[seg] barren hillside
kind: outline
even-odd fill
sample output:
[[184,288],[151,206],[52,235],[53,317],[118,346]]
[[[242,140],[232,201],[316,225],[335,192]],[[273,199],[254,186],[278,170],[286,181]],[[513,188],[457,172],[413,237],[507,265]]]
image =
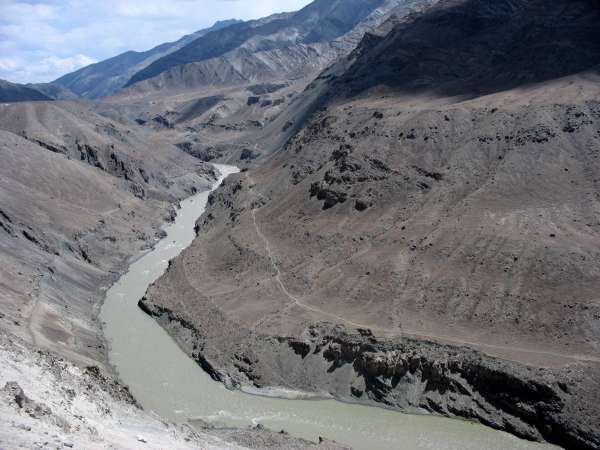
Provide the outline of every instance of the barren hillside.
[[0,270],[3,289],[3,327],[40,346],[89,364],[105,361],[105,350],[96,317],[103,286],[107,287],[130,257],[153,242],[163,221],[174,213],[171,204],[209,185],[213,179],[212,169],[170,145],[123,128],[118,124],[91,112],[83,104],[50,102],[5,104],[0,108],[1,158],[1,187],[0,242],[4,264]]

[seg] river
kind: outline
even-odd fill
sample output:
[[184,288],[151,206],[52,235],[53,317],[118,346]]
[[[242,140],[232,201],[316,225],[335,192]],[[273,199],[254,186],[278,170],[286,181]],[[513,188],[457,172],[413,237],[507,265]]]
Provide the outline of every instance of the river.
[[[429,416],[408,415],[379,408],[347,404],[331,400],[291,400],[259,396],[228,390],[221,384],[214,381],[191,359],[187,356],[158,324],[137,307],[137,303],[144,295],[149,285],[158,279],[168,267],[168,262],[191,244],[195,236],[194,224],[204,210],[210,192],[203,192],[183,201],[175,222],[166,227],[167,237],[157,243],[154,249],[132,263],[128,271],[108,290],[101,314],[105,336],[110,346],[109,357],[121,380],[129,386],[134,396],[143,407],[167,419],[181,423],[191,419],[200,419],[218,426],[245,428],[259,423],[276,431],[284,429],[293,435],[315,441],[321,436],[349,445],[358,450],[426,450],[532,450],[553,449],[557,447],[528,442],[503,432],[465,421]],[[234,166],[214,165],[223,174],[215,187],[227,176],[238,171]]]

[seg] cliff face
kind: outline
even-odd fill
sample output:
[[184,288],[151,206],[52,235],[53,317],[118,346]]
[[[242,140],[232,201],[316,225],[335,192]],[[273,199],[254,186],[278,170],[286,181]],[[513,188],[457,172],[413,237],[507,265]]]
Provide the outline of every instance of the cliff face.
[[[205,217],[198,223],[199,237],[150,291],[142,304],[195,356],[223,380],[267,386],[285,382],[297,388],[330,393],[342,398],[472,418],[532,439],[546,439],[572,449],[598,448],[597,380],[600,357],[599,252],[600,109],[597,71],[600,37],[594,25],[599,18],[598,2],[478,1],[447,1],[424,13],[386,23],[387,31],[367,35],[355,53],[322,73],[289,108],[264,128],[262,138],[248,145],[270,155],[261,166],[232,178],[212,198]],[[367,333],[318,331],[323,321]]]
[[[332,395],[339,400],[389,408],[411,413],[424,413],[469,419],[529,440],[550,442],[566,449],[600,449],[600,434],[597,430],[600,370],[593,364],[581,364],[562,369],[543,369],[491,357],[469,348],[409,338],[376,338],[370,330],[360,329],[349,332],[345,327],[324,322],[310,326],[296,338],[275,337],[236,329],[236,323],[230,323],[207,305],[202,305],[210,318],[192,323],[178,313],[155,304],[155,290],[139,304],[145,312],[154,317],[198,363],[215,379],[234,389],[246,386],[262,388],[281,387],[284,379],[286,389]],[[225,342],[215,346],[216,334]]]

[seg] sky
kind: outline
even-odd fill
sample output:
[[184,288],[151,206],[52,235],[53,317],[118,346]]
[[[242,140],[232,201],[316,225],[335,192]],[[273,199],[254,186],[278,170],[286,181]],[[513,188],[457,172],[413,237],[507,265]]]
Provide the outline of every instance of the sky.
[[311,0],[45,0],[37,1],[15,0],[0,0],[0,79],[21,83],[48,82],[84,66],[111,57],[128,50],[144,51],[164,42],[175,41],[184,35],[211,26],[215,21],[234,18],[245,20],[263,17],[276,12],[299,10]]

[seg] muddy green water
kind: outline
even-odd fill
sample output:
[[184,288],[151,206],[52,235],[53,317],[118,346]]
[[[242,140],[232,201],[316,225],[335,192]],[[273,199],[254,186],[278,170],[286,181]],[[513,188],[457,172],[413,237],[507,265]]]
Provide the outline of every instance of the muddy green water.
[[[477,424],[437,417],[408,415],[379,408],[346,404],[332,400],[301,400],[281,399],[230,391],[221,384],[213,381],[199,366],[186,355],[157,323],[138,309],[137,304],[151,283],[163,274],[169,262],[193,241],[195,222],[204,211],[209,193],[204,192],[182,202],[182,207],[175,222],[166,228],[167,237],[158,243],[154,249],[133,263],[126,274],[108,291],[101,314],[105,335],[110,345],[110,360],[135,397],[144,408],[172,421],[181,422],[198,418],[216,425],[242,428],[260,423],[273,430],[285,429],[292,435],[315,441],[322,436],[359,449],[440,450],[533,450],[552,449],[556,447],[527,442]],[[223,178],[237,171],[236,167],[217,165]]]

